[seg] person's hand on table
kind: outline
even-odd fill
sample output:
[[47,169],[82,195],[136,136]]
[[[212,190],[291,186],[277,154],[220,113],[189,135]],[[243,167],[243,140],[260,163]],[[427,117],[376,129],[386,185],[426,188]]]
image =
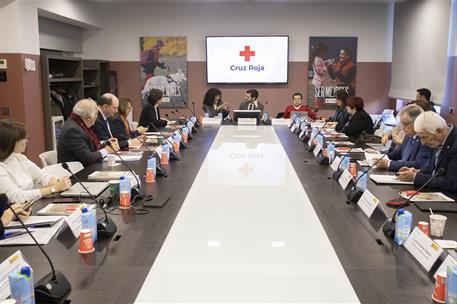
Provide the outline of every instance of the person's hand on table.
[[58,192],[62,192],[70,188],[72,184],[70,178],[68,177],[63,177],[59,180],[53,185],[57,193]]
[[141,134],[145,134],[148,130],[149,129],[141,126],[140,125],[137,129],[137,131]]
[[131,140],[129,144],[129,147],[132,148],[137,148],[142,146],[142,142],[137,138],[135,138]]
[[[388,169],[389,164],[389,160],[384,158],[384,159],[381,160],[377,163],[376,168],[381,169]],[[373,158],[373,163],[379,160],[381,158]]]
[[111,154],[115,152],[113,151],[118,151],[120,150],[118,142],[119,141],[115,138],[111,138],[107,140],[111,143],[111,146],[107,145],[105,148],[109,154]]
[[414,168],[402,167],[398,172],[397,174],[400,181],[407,181],[405,182],[413,181],[418,170]]
[[391,137],[387,134],[383,135],[381,139],[381,143],[384,145],[386,145],[386,144],[390,138]]
[[[27,211],[23,209],[24,205],[25,204],[20,204],[16,203],[11,205],[11,207],[20,218],[22,220],[26,219],[30,214],[31,213],[31,209],[30,207]],[[14,213],[9,208],[4,211],[2,217],[1,215],[1,219],[3,226],[4,226],[8,225],[15,217]]]

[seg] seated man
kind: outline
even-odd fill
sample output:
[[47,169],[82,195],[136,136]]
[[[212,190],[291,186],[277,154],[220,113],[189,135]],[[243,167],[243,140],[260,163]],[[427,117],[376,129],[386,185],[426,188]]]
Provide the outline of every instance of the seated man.
[[[112,125],[112,120],[117,113],[118,112],[119,102],[118,98],[114,95],[110,93],[105,93],[98,99],[97,103],[98,109],[98,113],[97,118],[95,124],[91,128],[101,142],[103,146],[105,142],[110,139],[116,138],[115,129]],[[122,140],[118,140],[119,147],[124,150],[128,148],[129,144],[127,139],[122,138]]]
[[414,168],[403,167],[399,171],[399,179],[405,181],[414,181],[415,185],[420,186],[427,182],[437,170],[443,168],[445,172],[444,176],[439,176],[429,183],[427,187],[457,193],[457,129],[454,125],[448,126],[445,120],[437,113],[430,111],[422,113],[418,116],[414,123],[414,127],[415,131],[420,138],[423,144],[435,149],[435,153],[432,159],[430,167],[424,170],[418,170]]
[[257,90],[253,89],[250,89],[246,91],[245,100],[243,103],[242,101],[239,107],[239,110],[260,110],[263,114],[264,106],[262,103],[258,101],[258,98],[259,94]]
[[432,148],[422,144],[414,129],[414,122],[419,115],[424,112],[422,108],[413,104],[402,108],[399,114],[400,124],[406,135],[402,143],[391,148],[387,154],[390,160],[384,158],[377,164],[377,168],[383,169],[387,169],[390,171],[397,171],[403,167],[410,167],[418,169],[425,169],[429,167],[434,151]]
[[416,101],[421,101],[429,104],[430,108],[431,111],[436,112],[435,107],[434,109],[434,104],[431,100],[431,92],[429,89],[425,88],[421,88],[416,90]]
[[[97,119],[98,109],[94,100],[84,99],[78,102],[74,107],[71,115],[62,128],[57,145],[57,157],[59,163],[74,161],[79,161],[84,165],[88,165],[101,160],[109,154],[114,153],[110,145],[103,148],[101,143],[97,136],[91,129]],[[115,150],[119,150],[117,140],[109,139],[105,144],[109,141]]]
[[307,105],[303,105],[302,103],[303,101],[303,97],[301,93],[298,92],[293,94],[293,104],[288,106],[287,107],[284,112],[284,118],[290,118],[291,114],[291,112],[307,112],[309,117],[314,120],[315,118],[316,120],[316,115],[314,111],[309,107]]

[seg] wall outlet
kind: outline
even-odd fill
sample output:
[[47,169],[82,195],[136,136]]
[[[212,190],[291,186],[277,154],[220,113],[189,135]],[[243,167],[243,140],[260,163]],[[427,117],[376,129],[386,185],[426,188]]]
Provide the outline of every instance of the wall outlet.
[[454,107],[450,107],[449,109],[449,113],[452,113],[450,114],[454,113]]
[[0,69],[2,69],[6,70],[7,68],[7,60],[5,59],[0,59]]
[[24,67],[25,65],[25,70],[28,71],[32,71],[30,72],[36,71],[35,61],[31,59],[27,58],[25,58]]

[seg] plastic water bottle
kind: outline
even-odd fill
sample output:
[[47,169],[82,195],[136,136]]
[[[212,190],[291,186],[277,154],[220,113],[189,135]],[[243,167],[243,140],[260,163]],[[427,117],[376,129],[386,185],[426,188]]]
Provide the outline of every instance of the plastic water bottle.
[[323,146],[324,139],[322,134],[319,134],[316,138],[317,140],[317,142],[322,148]]
[[340,168],[343,170],[349,170],[350,162],[350,156],[345,157],[343,156],[344,158],[342,159]]
[[369,173],[363,174],[366,172],[362,171],[358,171],[357,176],[358,181],[356,185],[357,190],[363,192],[367,190],[368,174]]
[[406,241],[410,234],[412,226],[412,215],[410,212],[403,209],[398,209],[397,212],[396,218],[395,239],[394,237],[395,242],[399,245],[403,245]]
[[205,118],[209,118],[209,113],[205,112],[204,115]]
[[148,183],[152,183],[155,181],[156,171],[156,158],[152,156],[149,156],[147,160],[146,177],[146,182]]
[[181,140],[179,135],[177,134],[173,134],[172,139],[173,148],[175,153],[178,153],[179,152],[180,144]]
[[168,164],[169,157],[170,153],[170,148],[168,144],[166,143],[165,142],[162,146],[161,164],[164,165]]
[[81,211],[82,212],[81,217],[81,229],[87,229],[91,230],[91,234],[93,243],[95,243],[97,239],[97,225],[96,212],[95,208],[91,208],[90,211],[88,208],[84,207]]
[[269,113],[268,112],[264,112],[263,115],[263,119],[262,120],[264,121],[268,121],[269,119]]
[[182,138],[184,143],[186,144],[188,143],[188,139],[189,129],[188,127],[183,127],[182,130]]
[[222,113],[218,113],[218,117],[219,119],[223,119],[223,114]]
[[129,179],[124,177],[125,176],[121,176],[120,179],[120,186],[119,184],[120,190],[120,209],[129,209],[130,207],[130,197],[131,193],[130,192],[131,190],[130,181]]
[[334,161],[335,157],[335,145],[332,143],[327,146],[328,152],[329,163],[332,163]]
[[32,269],[28,266],[23,266],[19,269],[12,270],[8,275],[9,283],[11,291],[11,297],[16,300],[16,304],[35,304],[33,274]]

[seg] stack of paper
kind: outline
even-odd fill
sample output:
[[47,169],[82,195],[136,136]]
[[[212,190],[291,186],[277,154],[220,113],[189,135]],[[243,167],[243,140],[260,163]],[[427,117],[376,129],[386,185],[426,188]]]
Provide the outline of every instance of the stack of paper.
[[[37,241],[40,245],[44,245],[48,243],[52,238],[60,229],[64,222],[61,218],[57,223],[50,227],[38,228],[29,229]],[[23,245],[30,245],[35,244],[32,238],[27,234],[23,234],[18,236],[5,239],[0,241],[0,246]],[[16,231],[21,231],[24,229],[19,229]]]
[[370,178],[375,182],[379,184],[399,184],[412,185],[413,183],[412,181],[408,182],[399,180],[396,175],[370,175]]

